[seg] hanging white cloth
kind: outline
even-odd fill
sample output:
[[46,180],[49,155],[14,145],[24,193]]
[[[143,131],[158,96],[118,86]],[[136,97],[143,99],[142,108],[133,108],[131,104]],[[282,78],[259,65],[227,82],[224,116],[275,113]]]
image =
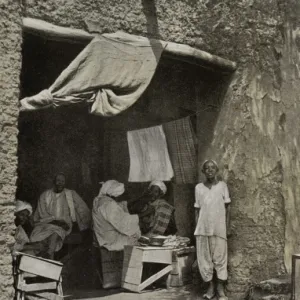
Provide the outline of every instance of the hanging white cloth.
[[127,132],[127,136],[129,148],[130,160],[129,182],[146,182],[155,180],[170,181],[174,174],[167,147],[166,138],[162,126],[153,127],[137,130]]

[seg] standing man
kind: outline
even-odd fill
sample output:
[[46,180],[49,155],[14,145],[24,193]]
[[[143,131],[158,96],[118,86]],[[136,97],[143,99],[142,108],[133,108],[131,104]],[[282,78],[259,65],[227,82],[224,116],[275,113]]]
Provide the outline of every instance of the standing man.
[[[230,199],[227,184],[223,181],[219,181],[216,176],[219,169],[217,163],[213,160],[206,160],[203,164],[202,171],[206,178],[204,182],[197,185],[195,189],[195,194],[196,226],[195,232],[198,264],[201,276],[205,282],[209,283],[209,287],[203,298],[208,300],[214,298],[216,291],[220,300],[227,300],[225,293],[224,285],[227,280],[227,235],[229,235],[228,229],[230,228],[229,219]],[[217,277],[217,286],[215,289],[213,277],[215,269]]]
[[46,255],[50,259],[54,259],[54,253],[58,251],[62,248],[63,242],[66,236],[70,234],[74,226],[78,226],[80,231],[86,230],[90,227],[91,219],[91,212],[85,203],[81,198],[74,190],[65,189],[66,178],[63,173],[60,173],[55,176],[53,188],[46,191],[40,196],[34,216],[35,227],[31,235],[31,242],[38,242],[50,237],[50,240]]

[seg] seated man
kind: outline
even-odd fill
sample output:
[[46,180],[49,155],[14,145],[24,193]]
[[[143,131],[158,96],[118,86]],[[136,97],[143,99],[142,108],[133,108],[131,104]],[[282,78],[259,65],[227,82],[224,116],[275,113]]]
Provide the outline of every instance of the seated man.
[[140,237],[139,220],[138,216],[129,214],[127,207],[127,202],[118,201],[120,196],[124,193],[124,184],[114,180],[109,180],[104,183],[101,188],[98,196],[94,199],[92,215],[93,217],[93,225],[95,240],[95,244],[96,248],[100,248],[98,253],[101,253],[101,271],[98,273],[104,289],[121,287],[121,279],[123,260],[123,254],[124,246],[129,245],[135,245]]
[[86,230],[90,227],[91,217],[91,212],[85,203],[77,193],[73,190],[65,189],[65,183],[66,179],[64,174],[60,173],[55,176],[53,189],[45,191],[40,197],[37,208],[34,215],[35,227],[31,235],[31,242],[40,242],[46,238],[50,238],[46,256],[52,260],[54,257],[54,253],[60,250],[67,235],[71,233],[73,227],[78,227],[80,231]]
[[141,228],[143,229],[143,233],[147,236],[160,235],[168,235],[177,233],[174,217],[174,207],[162,198],[166,193],[167,189],[165,184],[161,181],[154,181],[150,183],[149,187],[150,197],[151,195],[150,201],[146,210],[140,214],[141,222]]
[[110,251],[119,251],[123,250],[125,245],[135,245],[140,236],[139,221],[138,216],[129,214],[127,207],[127,202],[118,202],[117,197],[121,196],[125,191],[124,186],[125,185],[114,180],[108,180],[102,186],[99,195],[94,199],[92,215],[93,217],[93,227],[96,238],[100,247],[103,247]]
[[139,221],[138,216],[129,214],[127,207],[127,202],[118,202],[116,198],[120,196],[125,192],[124,184],[114,180],[108,180],[103,184],[99,194],[94,200],[93,209],[93,224],[96,238],[100,247],[103,247],[110,251],[118,251],[123,250],[125,245],[134,245],[140,236]]
[[41,256],[45,247],[46,241],[35,243],[30,243],[30,237],[34,227],[33,221],[31,217],[32,215],[32,207],[29,203],[18,200],[16,201],[15,216],[15,225],[17,226],[15,234],[15,243],[12,248],[12,255],[15,256],[16,252],[22,252],[33,255]]

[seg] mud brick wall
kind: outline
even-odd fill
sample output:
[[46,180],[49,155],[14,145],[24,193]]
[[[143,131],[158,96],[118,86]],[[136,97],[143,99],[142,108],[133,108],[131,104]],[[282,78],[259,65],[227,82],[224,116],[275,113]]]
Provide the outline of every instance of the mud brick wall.
[[11,234],[14,230],[13,217],[16,183],[17,155],[17,129],[18,107],[19,83],[19,77],[21,66],[21,43],[22,39],[21,34],[21,9],[17,1],[11,0],[2,0],[0,3],[0,97],[0,216],[0,295],[0,299],[13,299],[13,292],[11,270],[11,258],[8,246],[13,243],[13,238]]

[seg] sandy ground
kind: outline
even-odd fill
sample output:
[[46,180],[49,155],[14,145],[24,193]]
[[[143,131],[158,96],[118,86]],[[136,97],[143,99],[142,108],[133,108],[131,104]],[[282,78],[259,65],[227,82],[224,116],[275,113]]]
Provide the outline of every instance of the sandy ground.
[[[154,299],[165,300],[202,300],[203,291],[201,291],[192,285],[179,288],[162,289],[151,291],[148,290],[140,294],[128,292],[120,289],[111,290],[107,291],[103,290],[80,290],[70,291],[64,295],[70,295],[70,298],[75,300],[94,300],[103,298],[106,300],[150,300]],[[213,299],[217,300],[217,298]]]

